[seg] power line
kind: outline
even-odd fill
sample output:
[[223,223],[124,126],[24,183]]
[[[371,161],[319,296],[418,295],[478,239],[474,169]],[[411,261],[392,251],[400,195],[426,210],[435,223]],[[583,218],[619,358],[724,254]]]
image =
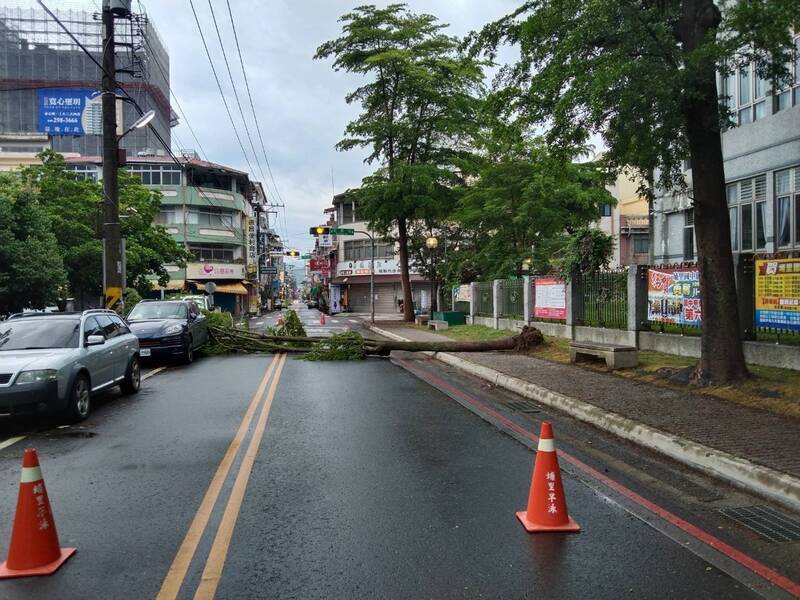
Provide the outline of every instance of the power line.
[[[263,156],[276,197],[280,203],[279,207],[282,209],[284,228],[286,228],[285,207],[285,203],[281,195],[274,177],[258,119],[253,100],[238,38],[238,34],[229,0],[226,0],[226,3],[233,32],[247,93]],[[288,239],[288,231],[285,231]]]
[[262,179],[266,179],[262,170],[256,149],[252,139],[242,107],[232,73],[216,18],[211,0],[208,0],[210,10],[215,29],[222,53],[225,65],[231,84],[234,95],[242,121],[245,133],[249,141],[253,156]]
[[211,57],[193,2],[193,0],[188,0],[191,7],[201,40],[210,65],[221,97],[228,116],[232,126],[233,130],[248,166],[251,172],[256,173],[250,162],[237,129],[226,99],[218,76]]

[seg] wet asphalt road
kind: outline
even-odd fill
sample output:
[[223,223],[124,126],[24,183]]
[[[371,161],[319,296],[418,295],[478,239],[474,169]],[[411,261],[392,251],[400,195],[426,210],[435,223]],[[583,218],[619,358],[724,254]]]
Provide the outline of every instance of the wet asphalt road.
[[[289,358],[280,375],[263,438],[254,459],[216,593],[217,598],[724,598],[757,598],[754,592],[567,474],[564,479],[571,515],[585,528],[579,535],[528,535],[513,515],[526,501],[533,453],[448,397],[387,360],[352,363],[313,363]],[[260,356],[230,356],[200,360],[189,367],[171,368],[148,380],[139,396],[124,398],[111,393],[82,428],[52,429],[0,451],[0,544],[6,545],[18,486],[20,457],[26,444],[38,447],[62,545],[78,547],[78,553],[53,577],[0,581],[0,599],[135,599],[155,597],[272,358]],[[259,420],[254,417],[198,543],[177,597],[191,599],[199,586],[217,531]]]

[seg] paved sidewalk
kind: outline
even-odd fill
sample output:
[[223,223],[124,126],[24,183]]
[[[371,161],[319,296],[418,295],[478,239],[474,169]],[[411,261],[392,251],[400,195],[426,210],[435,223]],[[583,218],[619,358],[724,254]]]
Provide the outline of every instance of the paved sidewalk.
[[[800,419],[778,415],[706,396],[687,394],[645,383],[636,382],[622,377],[508,352],[486,353],[451,353],[460,358],[595,406],[632,420],[795,477],[800,479]],[[449,338],[402,324],[381,322],[377,326],[408,339],[422,341],[445,341]]]

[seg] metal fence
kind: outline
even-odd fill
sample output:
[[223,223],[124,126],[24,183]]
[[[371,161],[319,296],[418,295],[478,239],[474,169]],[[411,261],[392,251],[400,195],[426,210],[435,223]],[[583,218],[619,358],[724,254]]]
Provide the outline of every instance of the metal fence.
[[476,314],[480,316],[494,317],[493,294],[493,282],[477,282],[477,292],[474,301],[476,304]]
[[523,319],[524,311],[524,281],[521,279],[507,279],[499,281],[499,302],[498,313],[500,317],[515,319]]
[[621,329],[627,329],[627,314],[628,310],[627,293],[627,270],[600,271],[574,278],[573,282],[576,286],[576,292],[577,300],[575,308],[575,320],[577,324],[591,326]]

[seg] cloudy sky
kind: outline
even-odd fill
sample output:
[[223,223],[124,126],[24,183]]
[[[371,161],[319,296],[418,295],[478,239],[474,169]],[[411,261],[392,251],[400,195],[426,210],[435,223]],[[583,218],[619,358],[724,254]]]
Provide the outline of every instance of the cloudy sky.
[[[293,248],[306,249],[312,245],[307,227],[322,222],[322,210],[330,204],[332,186],[338,192],[357,185],[370,168],[363,164],[364,150],[338,153],[333,147],[342,135],[345,124],[357,114],[357,107],[345,105],[344,95],[358,84],[359,78],[333,70],[329,61],[312,61],[317,45],[340,34],[339,16],[365,1],[349,0],[230,0],[254,101],[276,183],[287,209],[276,227]],[[170,53],[171,84],[209,160],[249,171],[226,114],[187,0],[140,0]],[[412,10],[434,14],[450,26],[450,33],[461,36],[507,13],[520,4],[520,0],[410,0]],[[225,0],[212,0],[219,26],[256,148],[260,150],[247,100]],[[211,17],[208,0],[193,0],[209,47],[238,128],[243,132]],[[102,0],[44,0],[49,7],[97,9]],[[185,122],[173,130],[173,147],[196,147]],[[0,0],[7,5],[35,6],[34,0]],[[248,140],[243,137],[245,148],[250,153]]]

